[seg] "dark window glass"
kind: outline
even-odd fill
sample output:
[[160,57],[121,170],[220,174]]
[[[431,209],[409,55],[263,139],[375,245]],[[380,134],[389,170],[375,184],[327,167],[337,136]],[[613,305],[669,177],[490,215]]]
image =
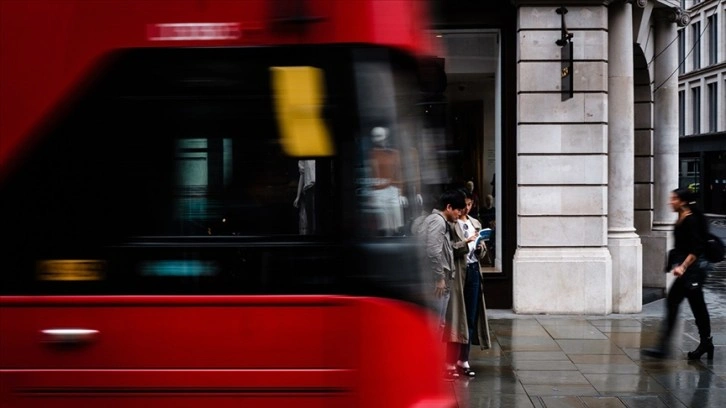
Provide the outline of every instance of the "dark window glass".
[[679,136],[685,136],[685,114],[686,110],[685,101],[685,91],[679,91],[678,95],[679,111]]
[[680,158],[679,175],[679,188],[687,188],[696,193],[700,190],[700,159],[697,157]]
[[700,126],[701,122],[700,118],[701,112],[701,103],[700,99],[701,97],[700,87],[694,87],[692,90],[692,134],[697,134],[701,133],[701,128]]
[[717,15],[713,15],[708,18],[709,32],[709,64],[712,65],[718,63],[718,30]]
[[685,34],[682,29],[678,31],[678,57],[679,65],[678,69],[680,74],[684,74],[686,69],[685,56],[684,58],[685,52]]
[[708,105],[709,113],[709,132],[717,132],[718,108],[718,101],[717,84],[716,82],[708,84],[708,95],[709,107]]

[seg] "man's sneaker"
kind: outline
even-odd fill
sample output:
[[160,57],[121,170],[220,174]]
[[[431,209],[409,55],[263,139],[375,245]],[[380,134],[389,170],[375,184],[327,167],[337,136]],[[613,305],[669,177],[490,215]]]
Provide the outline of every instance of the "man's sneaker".
[[468,377],[470,378],[475,376],[475,372],[471,370],[471,368],[458,365],[457,366],[457,370],[460,375],[464,377]]

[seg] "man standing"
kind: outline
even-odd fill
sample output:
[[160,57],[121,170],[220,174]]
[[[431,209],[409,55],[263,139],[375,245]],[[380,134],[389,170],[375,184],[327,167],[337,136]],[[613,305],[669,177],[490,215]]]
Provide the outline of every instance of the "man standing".
[[[451,226],[459,217],[466,206],[465,194],[460,190],[447,190],[439,198],[438,208],[434,208],[416,230],[423,240],[425,252],[424,267],[424,276],[428,279],[432,279],[434,286],[430,303],[436,314],[438,327],[443,335],[446,325],[446,311],[451,293],[451,284],[455,272],[454,255]],[[453,379],[459,376],[455,367],[446,367],[444,374],[446,379]]]
[[438,206],[424,219],[419,228],[419,234],[423,239],[425,251],[425,257],[424,264],[426,276],[430,277],[434,283],[432,305],[437,315],[439,326],[443,329],[445,322],[446,312],[450,294],[452,280],[455,272],[455,268],[450,225],[458,219],[462,211],[466,206],[464,193],[459,190],[450,190],[445,192],[440,196]]

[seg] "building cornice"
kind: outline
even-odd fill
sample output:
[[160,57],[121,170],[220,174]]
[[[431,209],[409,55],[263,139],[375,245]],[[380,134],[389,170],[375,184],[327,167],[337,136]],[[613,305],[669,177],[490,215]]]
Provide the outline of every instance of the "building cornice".
[[534,7],[539,6],[566,7],[609,6],[609,5],[623,2],[632,3],[633,7],[644,8],[650,3],[653,3],[655,11],[668,21],[676,23],[680,27],[687,26],[690,22],[690,14],[680,8],[678,1],[664,0],[657,1],[653,0],[511,0],[512,4],[517,7],[527,6]]
[[606,6],[610,3],[614,1],[620,1],[618,0],[558,0],[560,1],[552,0],[511,0],[512,4],[517,7],[526,6],[598,6]]
[[699,12],[703,9],[710,8],[708,7],[714,6],[718,6],[720,2],[720,0],[703,0],[686,8],[687,11],[693,14],[695,14]]
[[512,4],[517,7],[524,6],[579,6],[583,7],[590,6],[608,6],[611,4],[626,1],[634,4],[634,6],[644,8],[649,3],[654,3],[654,7],[675,7],[679,6],[679,2],[676,0],[511,0]]
[[700,78],[726,71],[726,62],[722,62],[710,65],[700,69],[692,71],[679,75],[678,79],[679,81],[688,82],[696,78]]

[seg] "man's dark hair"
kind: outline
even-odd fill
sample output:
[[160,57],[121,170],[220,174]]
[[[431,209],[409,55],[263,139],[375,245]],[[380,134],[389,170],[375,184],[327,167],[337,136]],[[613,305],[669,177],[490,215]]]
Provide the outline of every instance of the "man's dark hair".
[[443,193],[441,195],[439,199],[439,210],[445,210],[449,204],[454,209],[458,209],[460,210],[466,208],[465,197],[464,192],[458,189],[450,189],[452,190],[447,190]]

